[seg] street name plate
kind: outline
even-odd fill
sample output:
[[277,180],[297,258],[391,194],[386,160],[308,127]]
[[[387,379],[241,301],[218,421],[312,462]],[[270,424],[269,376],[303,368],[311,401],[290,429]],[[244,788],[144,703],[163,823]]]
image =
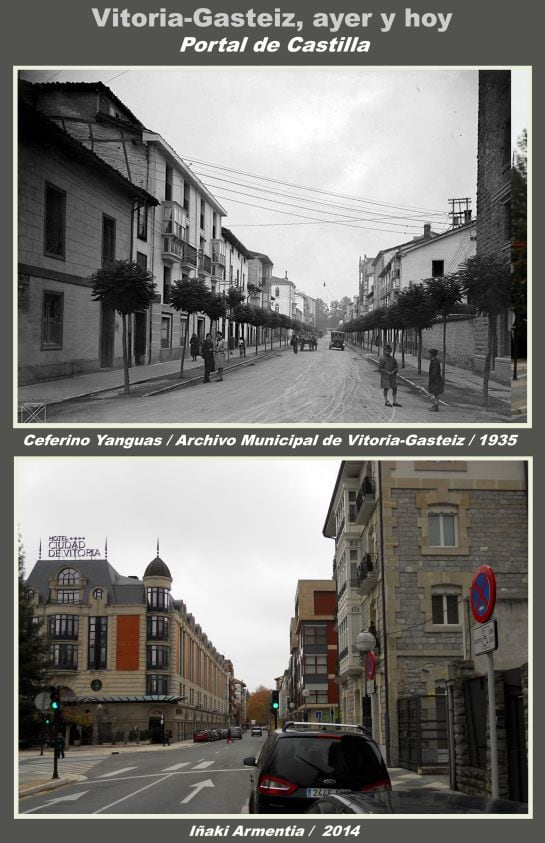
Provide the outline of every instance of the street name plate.
[[497,622],[493,620],[475,627],[473,627],[473,650],[475,656],[481,655],[495,651],[498,645],[497,626]]

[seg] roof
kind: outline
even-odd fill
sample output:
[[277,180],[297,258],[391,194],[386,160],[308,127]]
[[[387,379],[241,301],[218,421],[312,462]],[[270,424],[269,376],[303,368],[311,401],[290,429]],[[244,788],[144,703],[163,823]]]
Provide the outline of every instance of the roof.
[[144,583],[140,580],[120,575],[110,564],[107,560],[76,560],[45,559],[38,560],[28,577],[25,584],[38,592],[41,603],[45,603],[49,596],[49,581],[56,578],[60,570],[66,567],[76,568],[87,581],[82,595],[85,602],[94,588],[101,587],[108,591],[108,601],[113,604],[119,604],[128,605],[145,602]]
[[273,263],[269,257],[265,254],[251,251],[248,256],[252,259],[259,259],[263,263],[273,266]]
[[245,257],[247,258],[251,256],[250,252],[238,239],[229,229],[222,227],[221,232],[224,239],[232,245],[236,247],[239,252]]
[[157,555],[148,565],[144,573],[144,578],[156,576],[172,579],[172,577],[169,569],[165,562]]
[[21,84],[25,86],[28,90],[36,89],[49,90],[61,90],[66,89],[72,91],[86,91],[95,92],[109,97],[120,109],[126,113],[129,118],[130,122],[136,124],[140,129],[145,127],[123,102],[103,83],[99,81],[89,82],[38,82],[34,83],[22,79]]
[[56,148],[62,145],[65,150],[85,166],[96,169],[131,195],[139,197],[149,205],[155,205],[159,204],[158,200],[142,188],[135,185],[131,182],[117,170],[61,128],[53,121],[43,115],[27,102],[20,100],[18,114],[18,135],[20,140],[31,139],[35,142],[43,143],[44,147],[48,142]]

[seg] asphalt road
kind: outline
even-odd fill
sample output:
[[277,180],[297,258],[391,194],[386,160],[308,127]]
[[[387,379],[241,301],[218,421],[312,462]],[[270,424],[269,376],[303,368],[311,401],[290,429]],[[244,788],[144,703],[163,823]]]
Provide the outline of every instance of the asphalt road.
[[[419,390],[399,381],[398,398],[401,408],[385,407],[376,364],[347,348],[344,352],[330,349],[323,341],[316,351],[301,351],[296,355],[289,349],[266,358],[258,359],[254,364],[226,371],[223,382],[213,380],[208,384],[199,383],[159,394],[148,394],[158,386],[150,384],[146,395],[140,390],[126,396],[117,390],[48,407],[48,423],[118,424],[295,424],[411,424],[463,423],[482,422],[481,412],[458,397],[455,405],[443,406],[440,414],[429,413],[430,400]],[[502,420],[487,416],[487,422]]]
[[[111,815],[246,814],[251,770],[242,763],[244,757],[256,754],[265,738],[247,736],[228,745],[225,740],[173,748],[163,752],[146,752],[96,757],[96,763],[89,763],[84,773],[80,769],[80,776],[83,780],[51,791],[43,792],[20,799],[19,814],[78,815],[106,814]],[[58,762],[69,771],[68,752],[66,759]]]

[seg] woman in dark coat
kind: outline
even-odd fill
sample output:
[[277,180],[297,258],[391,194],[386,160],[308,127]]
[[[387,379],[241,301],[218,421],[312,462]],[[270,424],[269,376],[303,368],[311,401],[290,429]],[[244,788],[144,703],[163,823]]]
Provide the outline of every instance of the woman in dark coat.
[[439,395],[443,393],[444,389],[444,384],[441,372],[441,366],[438,357],[438,353],[437,349],[430,349],[429,352],[430,357],[429,372],[429,380],[428,391],[434,398],[434,404],[428,409],[434,413],[439,411]]
[[210,374],[215,371],[214,352],[214,345],[211,334],[207,333],[204,341],[202,344],[202,356],[204,360],[204,376],[203,383],[207,383],[210,382]]
[[199,349],[199,341],[197,336],[194,332],[190,339],[190,349],[193,362],[197,360]]
[[[381,386],[383,390],[385,406],[389,406],[402,407],[397,401],[397,378],[398,366],[396,360],[391,355],[391,346],[385,344],[383,354],[379,359],[378,367],[381,377]],[[392,389],[392,404],[388,399],[388,390]]]

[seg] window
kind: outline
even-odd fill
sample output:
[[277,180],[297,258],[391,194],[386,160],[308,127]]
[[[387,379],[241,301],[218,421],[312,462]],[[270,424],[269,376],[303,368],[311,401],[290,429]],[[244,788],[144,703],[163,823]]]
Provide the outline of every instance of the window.
[[439,625],[458,625],[460,621],[459,618],[459,597],[458,593],[434,593],[432,596],[432,623]]
[[348,490],[348,518],[349,522],[353,522],[356,520],[357,508],[357,491],[353,490]]
[[116,224],[114,219],[103,214],[102,237],[102,268],[109,266],[115,259]]
[[434,547],[455,547],[457,544],[457,515],[455,511],[443,511],[430,509],[428,512],[428,534],[429,546]]
[[278,298],[279,298],[280,294],[280,290],[278,286],[275,289],[275,297]]
[[35,596],[35,593],[34,589],[28,588],[25,593],[28,600],[33,600]]
[[189,215],[190,201],[190,193],[191,189],[189,184],[184,184],[183,193],[183,205],[185,209]]
[[43,292],[42,316],[42,328],[41,345],[42,349],[61,349],[63,340],[63,309],[64,297],[62,293]]
[[79,616],[59,614],[50,616],[48,620],[48,634],[50,638],[59,639],[77,639],[79,630]]
[[76,604],[80,602],[80,597],[79,590],[67,589],[58,589],[57,594],[57,598],[56,602],[59,604]]
[[305,625],[304,630],[304,645],[327,645],[327,629],[325,625]]
[[147,622],[147,638],[150,640],[168,640],[169,636],[169,621],[168,617],[160,616],[149,616]]
[[51,667],[60,669],[77,670],[78,664],[78,650],[77,645],[71,644],[52,644],[49,648],[49,658],[51,663]]
[[327,674],[327,655],[308,655],[304,657],[304,674]]
[[138,205],[137,216],[137,237],[142,240],[147,241],[148,214],[148,207],[144,204]]
[[328,694],[326,690],[321,691],[317,690],[310,690],[309,694],[306,698],[306,704],[319,704],[323,705],[328,703]]
[[79,585],[80,581],[80,575],[78,571],[72,568],[65,568],[59,572],[57,579],[57,584],[62,586],[63,585]]
[[204,199],[201,198],[200,203],[200,227],[203,231],[205,227],[205,203]]
[[147,668],[164,669],[168,669],[169,653],[169,648],[162,645],[153,645],[147,648]]
[[98,600],[103,598],[104,594],[103,589],[99,588],[95,588],[93,592],[93,597]]
[[216,212],[214,212],[213,215],[213,231],[212,235],[214,239],[218,237],[218,216]]
[[168,677],[160,675],[149,675],[146,680],[146,693],[149,695],[164,695],[168,694]]
[[60,259],[64,259],[65,255],[66,227],[66,193],[47,183],[45,198],[45,235],[44,252],[46,255]]
[[166,349],[171,348],[171,334],[172,322],[171,317],[167,315],[163,315],[161,319],[161,348]]
[[165,171],[165,200],[168,201],[172,200],[172,186],[173,174],[172,167],[166,164]]
[[137,251],[136,256],[136,264],[139,269],[146,271],[147,269],[147,255],[141,252]]
[[432,277],[442,277],[444,274],[444,260],[432,260]]
[[150,608],[169,610],[170,606],[170,595],[167,589],[159,587],[147,587],[147,604],[149,609]]
[[107,649],[107,618],[103,617],[89,617],[89,648],[88,669],[95,670],[106,669]]

